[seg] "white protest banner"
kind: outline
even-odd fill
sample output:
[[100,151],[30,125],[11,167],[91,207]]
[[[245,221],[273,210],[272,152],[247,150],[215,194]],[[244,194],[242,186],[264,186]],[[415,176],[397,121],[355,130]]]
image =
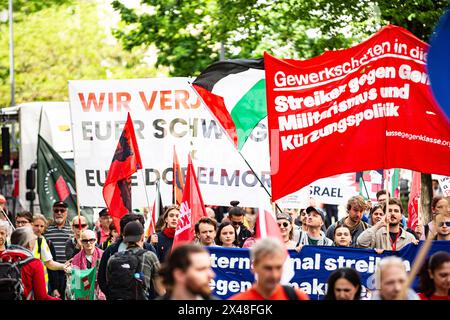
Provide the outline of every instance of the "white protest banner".
[[450,195],[450,177],[446,176],[438,175],[434,175],[438,178],[438,182],[440,186],[444,197],[449,197]]
[[[74,147],[74,158],[77,180],[78,197],[82,206],[104,207],[102,188],[120,135],[129,111],[133,120],[144,169],[144,176],[150,204],[154,197],[156,180],[161,178],[161,193],[164,205],[172,202],[172,169],[173,148],[175,144],[181,165],[185,171],[187,163],[187,153],[191,152],[198,179],[205,204],[220,205],[229,205],[231,200],[239,200],[243,206],[257,206],[260,199],[269,197],[262,187],[258,186],[258,182],[254,175],[236,151],[188,84],[188,78],[157,78],[149,79],[94,81],[69,81],[69,89]],[[132,178],[132,199],[133,207],[138,208],[148,206],[143,184],[142,172],[137,172]],[[268,164],[268,152],[258,155],[267,159],[267,171],[256,171],[263,183],[268,187],[270,183]],[[256,145],[267,138],[252,138]]]

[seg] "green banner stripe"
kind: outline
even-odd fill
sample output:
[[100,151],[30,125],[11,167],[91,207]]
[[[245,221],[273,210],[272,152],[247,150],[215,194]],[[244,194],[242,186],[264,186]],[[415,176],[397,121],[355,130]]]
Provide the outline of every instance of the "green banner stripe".
[[261,79],[241,98],[231,111],[231,115],[236,127],[238,138],[238,149],[241,150],[245,142],[255,127],[263,118],[267,116],[266,98],[265,83],[265,79]]

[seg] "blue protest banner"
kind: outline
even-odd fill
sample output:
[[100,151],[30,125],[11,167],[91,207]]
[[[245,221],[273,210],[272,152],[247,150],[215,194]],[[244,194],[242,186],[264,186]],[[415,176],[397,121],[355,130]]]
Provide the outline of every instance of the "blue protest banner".
[[[385,251],[381,254],[378,254],[372,249],[314,246],[304,246],[300,253],[290,250],[290,257],[295,273],[290,282],[293,286],[300,288],[310,295],[311,299],[322,299],[326,292],[326,285],[329,275],[338,268],[347,267],[352,268],[359,272],[363,284],[362,296],[369,297],[375,288],[374,274],[378,263],[383,257],[392,255],[401,257],[408,272],[411,268],[415,258],[423,242],[418,245],[411,244],[398,251]],[[234,248],[208,247],[211,255],[211,264],[216,275],[210,285],[215,295],[222,299],[226,299],[239,292],[244,291],[251,287],[254,277],[250,270],[251,263],[248,249]],[[434,241],[429,252],[428,256],[438,251],[450,251],[450,243],[446,241]],[[417,288],[417,278],[413,287]]]

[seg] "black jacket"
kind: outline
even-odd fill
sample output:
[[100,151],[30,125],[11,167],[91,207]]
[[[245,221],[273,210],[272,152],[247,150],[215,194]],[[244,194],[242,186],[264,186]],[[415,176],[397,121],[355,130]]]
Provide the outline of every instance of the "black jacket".
[[243,225],[240,226],[241,229],[237,240],[239,248],[240,247],[242,247],[246,239],[252,236],[253,234],[252,232]]

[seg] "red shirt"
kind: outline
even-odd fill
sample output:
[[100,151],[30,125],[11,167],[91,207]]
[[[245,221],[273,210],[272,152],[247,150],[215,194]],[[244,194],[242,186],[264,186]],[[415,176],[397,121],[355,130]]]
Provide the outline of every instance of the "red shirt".
[[433,295],[429,297],[426,297],[424,293],[419,293],[418,296],[419,296],[421,300],[450,300],[450,296],[449,295],[445,296],[439,296]]
[[47,290],[45,280],[44,270],[42,262],[37,259],[35,259],[30,262],[24,265],[21,269],[22,280],[24,287],[24,293],[26,298],[32,289],[34,296],[33,300],[61,300],[47,294]]
[[[281,284],[279,284],[270,298],[266,299],[257,291],[255,285],[251,288],[245,292],[239,293],[228,299],[231,300],[289,300]],[[309,296],[305,293],[299,289],[294,288],[299,300],[309,300]]]

